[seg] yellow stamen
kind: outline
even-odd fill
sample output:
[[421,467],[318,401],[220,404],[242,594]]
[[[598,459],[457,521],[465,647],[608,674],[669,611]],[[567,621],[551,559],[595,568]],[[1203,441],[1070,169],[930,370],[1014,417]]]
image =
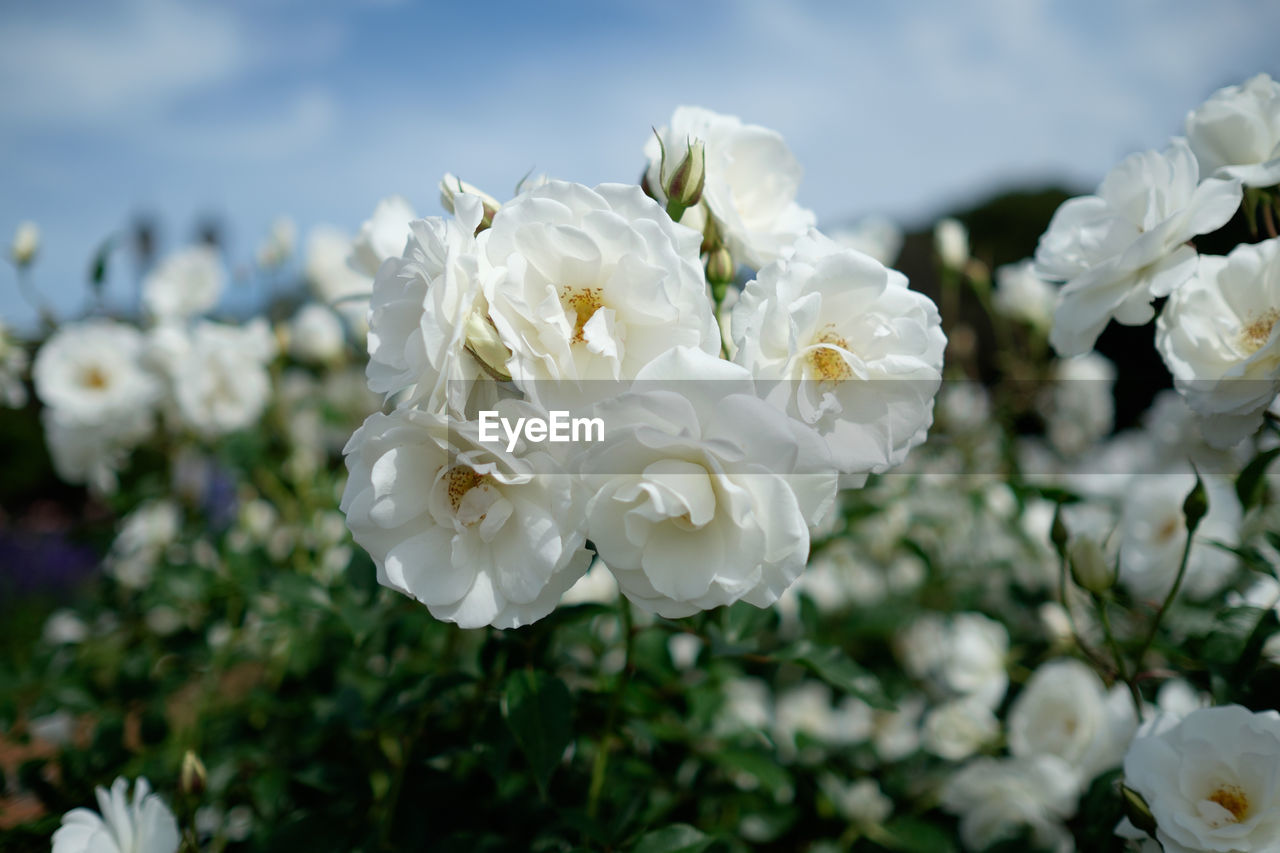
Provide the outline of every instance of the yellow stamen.
[[1239,345],[1247,354],[1252,355],[1264,346],[1269,339],[1272,329],[1280,319],[1280,309],[1270,308],[1259,318],[1253,320],[1240,331],[1239,338]]
[[849,350],[847,341],[836,333],[832,327],[827,327],[820,336],[813,341],[814,345],[823,344],[829,345],[817,347],[809,353],[808,358],[814,374],[821,380],[833,382],[837,382],[852,378],[853,373],[842,354],[832,347]]
[[1250,802],[1245,792],[1237,785],[1222,784],[1207,798],[1231,814],[1235,823],[1243,822],[1248,816],[1250,808]]
[[466,466],[455,466],[445,473],[446,487],[451,507],[454,512],[458,511],[463,499],[468,492],[486,480],[488,476],[479,474],[471,468]]
[[580,343],[584,341],[584,326],[596,312],[603,307],[602,288],[587,288],[566,289],[562,295],[567,315],[572,314],[574,318],[574,326],[571,343]]
[[82,383],[84,387],[96,390],[100,390],[106,388],[109,383],[107,375],[96,366],[91,366],[82,374]]

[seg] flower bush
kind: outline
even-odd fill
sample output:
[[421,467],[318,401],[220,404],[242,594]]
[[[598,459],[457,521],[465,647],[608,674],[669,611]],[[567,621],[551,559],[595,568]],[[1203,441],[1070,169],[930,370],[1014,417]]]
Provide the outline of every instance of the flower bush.
[[[282,219],[244,265],[213,244],[182,248],[150,264],[134,314],[55,321],[35,340],[0,329],[0,426],[14,439],[5,499],[36,507],[1,527],[0,849],[74,851],[363,850],[1263,851],[1280,849],[1275,783],[1280,666],[1280,493],[1270,467],[1280,452],[1280,291],[1275,84],[1264,75],[1218,93],[1187,117],[1187,139],[1124,159],[1092,194],[1040,211],[1040,244],[1007,246],[966,213],[908,240],[883,218],[829,231],[796,201],[802,171],[779,133],[703,109],[681,106],[645,145],[639,186],[527,178],[507,202],[445,174],[441,215],[419,218],[406,198],[386,198],[355,234],[318,229],[295,264],[296,229]],[[230,269],[244,269],[277,296],[257,317],[218,313]],[[1172,374],[1167,383],[1131,376],[1116,326],[1152,325],[1141,345]],[[22,277],[38,272],[39,231],[24,224],[9,256]],[[97,570],[70,590],[55,567],[86,552]],[[109,274],[110,241],[93,275]],[[293,270],[307,289],[280,286]]]

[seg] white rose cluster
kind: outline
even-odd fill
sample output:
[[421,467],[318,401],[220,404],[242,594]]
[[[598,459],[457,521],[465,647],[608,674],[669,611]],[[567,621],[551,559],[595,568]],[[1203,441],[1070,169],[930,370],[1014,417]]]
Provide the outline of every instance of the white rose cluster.
[[200,316],[218,304],[227,277],[215,250],[205,246],[182,249],[161,260],[143,282],[143,301],[152,324],[145,329],[112,319],[97,316],[62,325],[46,339],[33,360],[32,379],[42,410],[46,439],[56,472],[67,481],[85,483],[98,492],[113,493],[130,451],[151,436],[161,421],[174,431],[210,438],[255,425],[272,394],[268,366],[276,354],[276,338],[262,318],[240,325],[215,322]]
[[[1200,418],[1204,438],[1215,448],[1228,448],[1257,431],[1280,390],[1280,244],[1276,229],[1280,199],[1280,84],[1262,73],[1240,85],[1223,88],[1186,116],[1185,137],[1174,138],[1166,150],[1132,154],[1107,175],[1094,195],[1069,200],[1057,210],[1036,251],[1035,273],[1046,280],[1062,282],[1049,338],[1060,355],[1073,356],[1089,351],[1111,319],[1125,325],[1144,325],[1156,316],[1156,299],[1165,299],[1156,324],[1156,345],[1180,392]],[[1199,253],[1193,240],[1227,225],[1243,207],[1244,216],[1257,242],[1241,242],[1226,256]]]
[[960,835],[967,850],[982,851],[997,842],[1029,834],[1040,848],[1071,852],[1075,846],[1064,823],[1076,814],[1080,797],[1099,774],[1119,764],[1137,725],[1135,711],[1123,686],[1107,690],[1098,675],[1081,661],[1066,658],[1049,660],[1037,668],[1012,703],[1004,726],[1009,756],[975,758],[946,781],[941,793],[942,806],[960,817]]
[[[644,187],[537,180],[504,203],[447,174],[441,197],[452,215],[411,221],[402,252],[377,267],[368,314],[369,387],[395,404],[390,414],[374,414],[345,448],[350,475],[341,504],[355,538],[374,558],[381,582],[425,603],[434,615],[465,627],[525,625],[548,614],[597,557],[625,596],[645,610],[673,618],[740,601],[769,607],[795,582],[807,563],[811,531],[832,515],[837,488],[899,464],[929,429],[945,344],[936,307],[880,262],[824,237],[795,199],[800,169],[777,133],[700,109],[680,108],[645,151],[650,160]],[[565,409],[599,429],[589,440],[548,443],[531,426]],[[730,315],[726,257],[756,270]],[[493,441],[497,421],[511,432]]]

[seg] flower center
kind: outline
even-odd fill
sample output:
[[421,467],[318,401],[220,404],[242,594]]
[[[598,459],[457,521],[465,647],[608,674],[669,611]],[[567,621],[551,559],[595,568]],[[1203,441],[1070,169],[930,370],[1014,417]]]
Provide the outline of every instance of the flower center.
[[1270,307],[1260,318],[1254,319],[1239,332],[1239,345],[1248,355],[1252,355],[1264,346],[1269,339],[1272,329],[1280,319],[1280,309]]
[[81,374],[81,383],[83,387],[96,390],[101,390],[106,388],[109,384],[109,380],[106,373],[96,366],[90,366]]
[[470,490],[480,485],[488,479],[486,475],[482,475],[467,466],[456,466],[447,471],[445,477],[445,484],[451,507],[455,513],[460,509],[463,499]]
[[1179,531],[1181,527],[1180,519],[1176,517],[1170,516],[1156,531],[1157,542],[1166,542],[1174,537]]
[[449,469],[444,475],[443,483],[456,523],[464,527],[473,527],[485,521],[491,508],[501,497],[501,493],[496,487],[496,481],[488,474],[480,474],[467,465],[458,465]]
[[1247,794],[1239,786],[1231,784],[1220,784],[1207,799],[1219,806],[1231,815],[1231,822],[1236,823],[1242,822],[1249,816],[1250,804]]
[[809,363],[815,375],[823,381],[838,382],[852,378],[854,374],[840,352],[835,349],[849,350],[847,341],[836,333],[833,327],[828,326],[812,343],[816,346],[808,355]]
[[584,339],[584,326],[596,312],[603,307],[602,288],[596,287],[566,289],[563,293],[562,298],[567,316],[572,315],[574,322],[573,334],[571,338],[571,343],[582,343]]

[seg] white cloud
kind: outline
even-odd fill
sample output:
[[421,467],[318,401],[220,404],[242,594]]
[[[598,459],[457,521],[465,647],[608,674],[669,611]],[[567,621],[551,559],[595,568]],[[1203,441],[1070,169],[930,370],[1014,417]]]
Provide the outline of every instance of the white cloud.
[[0,31],[0,80],[7,95],[0,102],[0,117],[29,124],[82,124],[151,112],[196,89],[227,80],[244,67],[248,58],[248,40],[234,17],[218,7],[171,3],[160,0],[125,0],[80,8],[74,15],[44,9],[45,16],[9,22]]

